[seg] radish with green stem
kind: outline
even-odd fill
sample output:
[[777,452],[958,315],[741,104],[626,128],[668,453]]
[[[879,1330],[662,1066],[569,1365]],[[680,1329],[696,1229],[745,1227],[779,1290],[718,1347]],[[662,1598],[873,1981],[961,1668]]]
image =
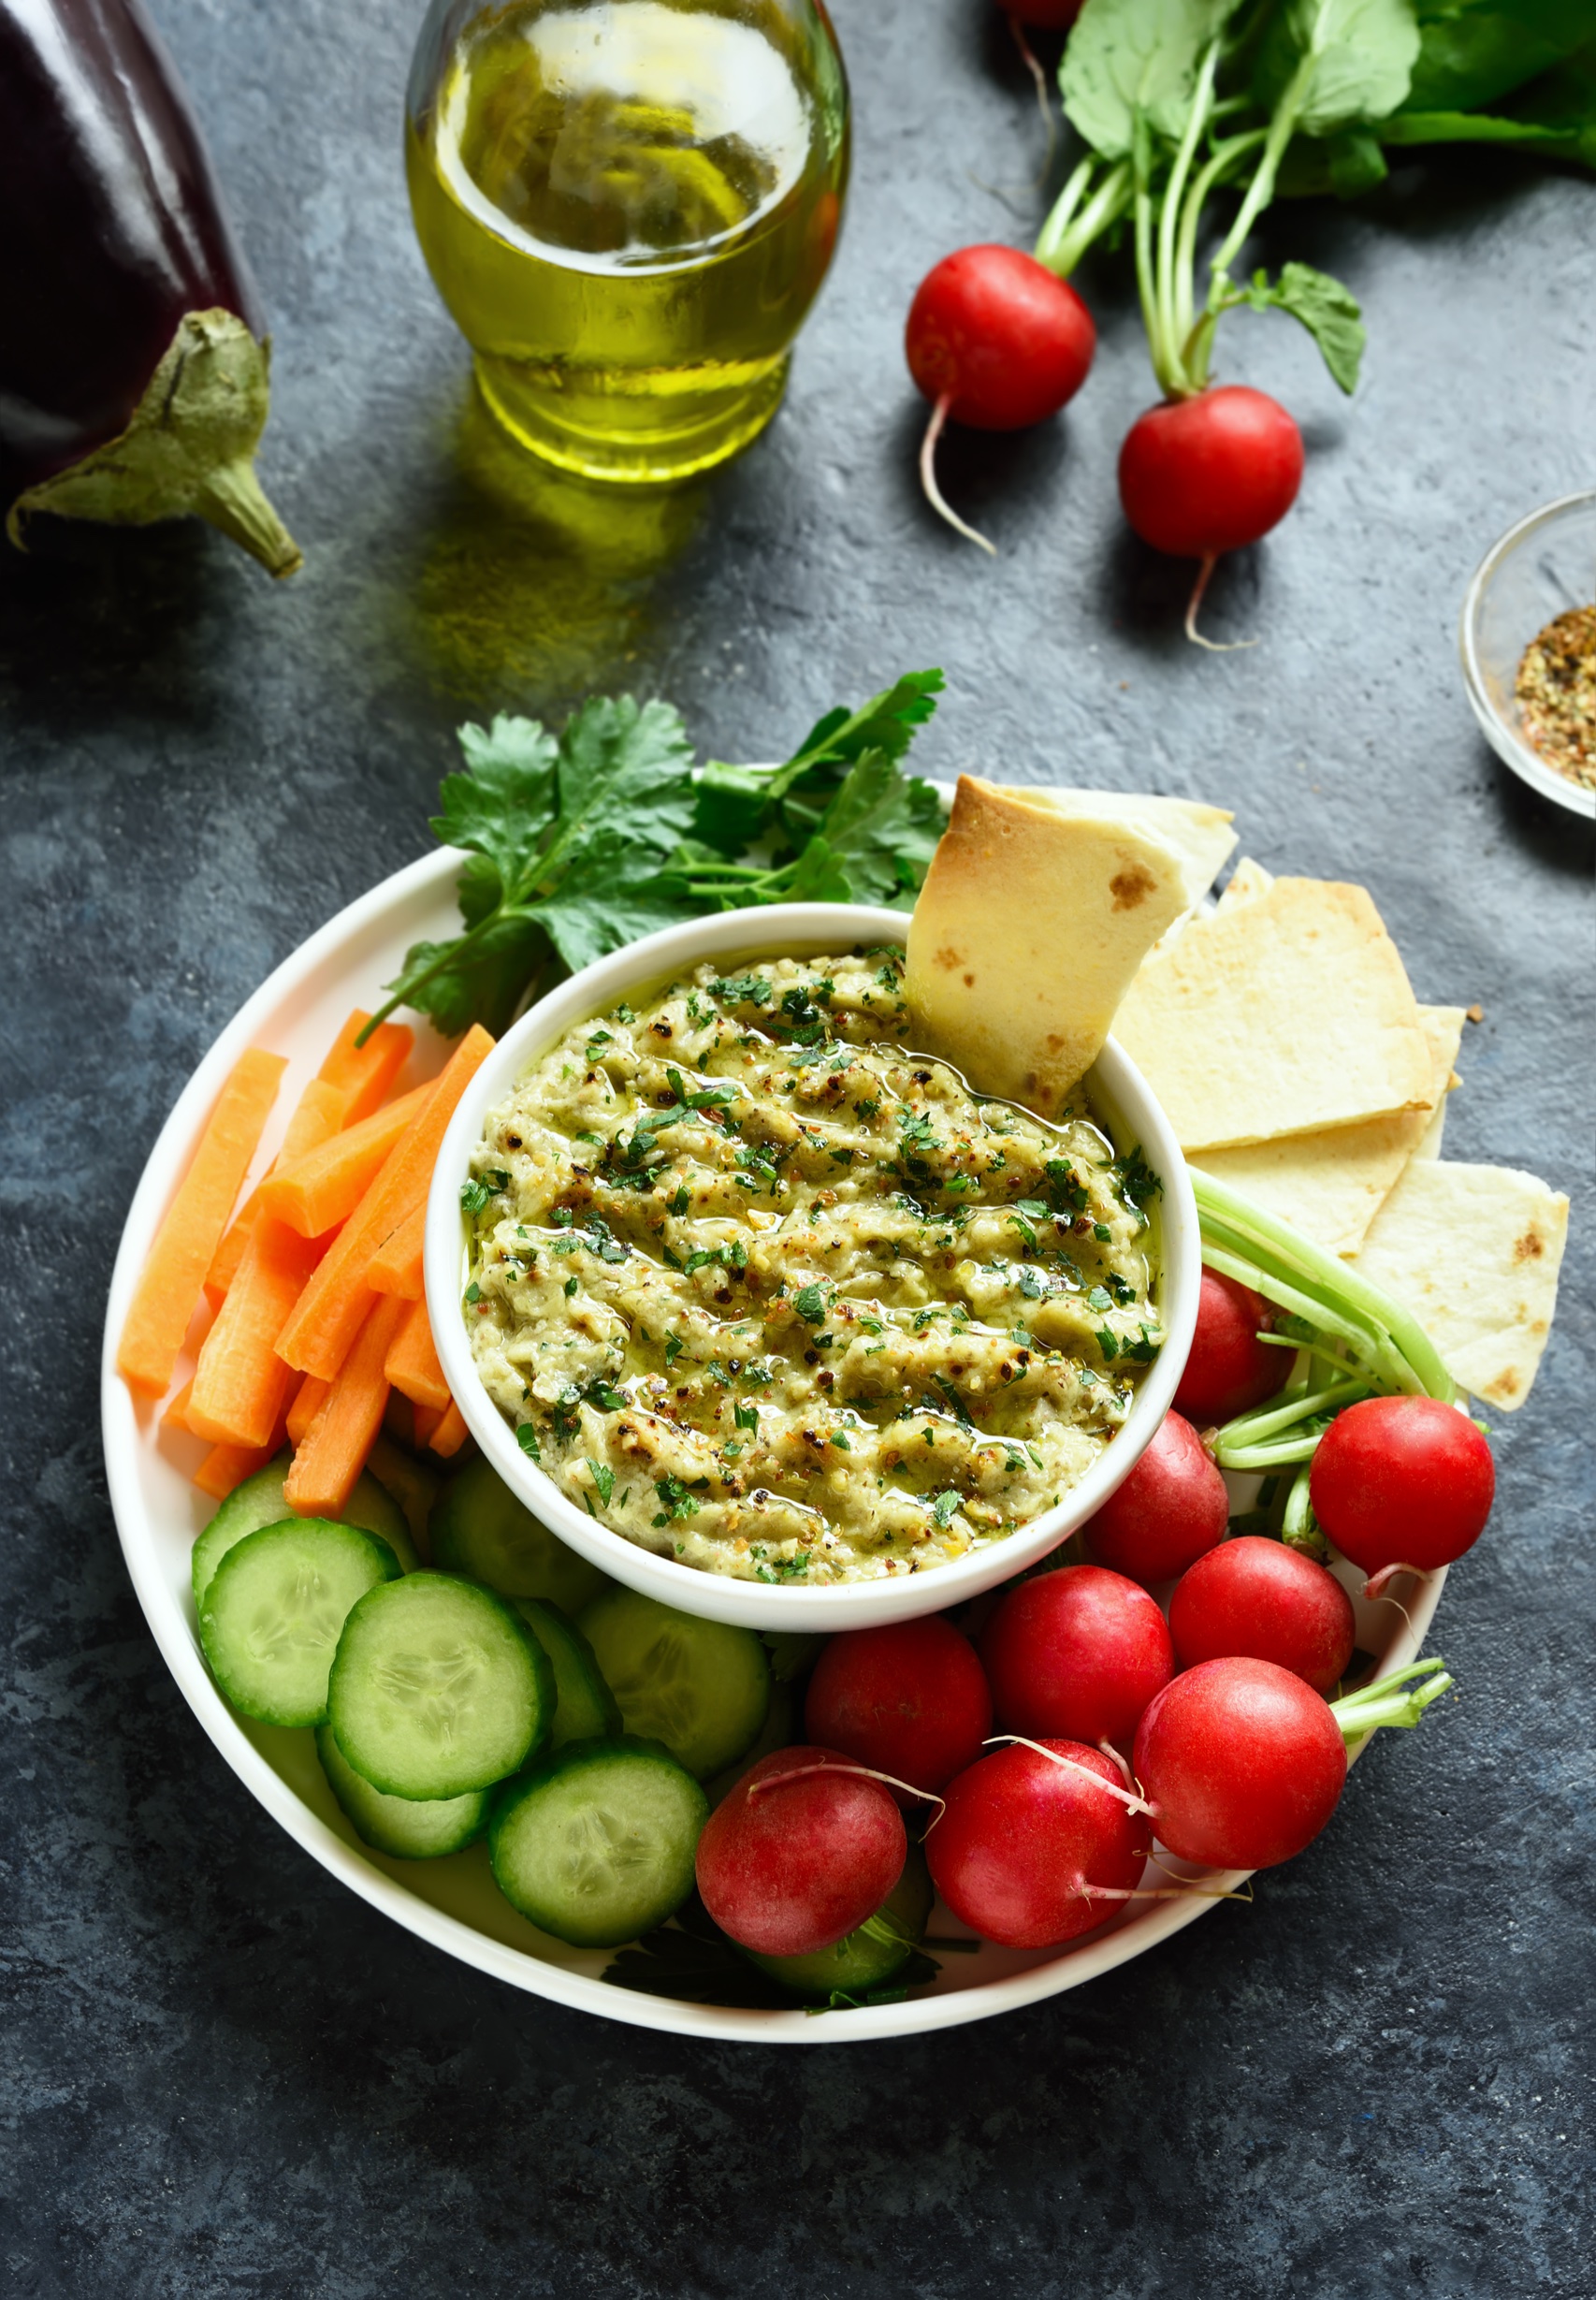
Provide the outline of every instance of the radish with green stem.
[[1344,1589],[1324,1566],[1278,1541],[1248,1534],[1227,1541],[1197,1560],[1180,1579],[1169,1600],[1168,1622],[1178,1659],[1186,1669],[1204,1661],[1240,1656],[1269,1661],[1299,1677],[1316,1693],[1327,1697],[1343,1678],[1354,1650],[1356,1623],[1352,1603]]
[[1278,1351],[1259,1336],[1271,1332],[1274,1316],[1263,1295],[1205,1266],[1201,1273],[1196,1326],[1192,1344],[1175,1392],[1174,1407],[1199,1429],[1222,1423],[1260,1405],[1279,1391],[1287,1371]]
[[1120,1487],[1082,1529],[1095,1560],[1110,1570],[1142,1585],[1172,1579],[1224,1539],[1230,1503],[1224,1478],[1189,1421],[1171,1410]]
[[1403,1569],[1423,1574],[1460,1558],[1484,1531],[1494,1498],[1494,1465],[1488,1442],[1474,1422],[1446,1404],[1433,1398],[1381,1396],[1353,1404],[1331,1423],[1313,1456],[1309,1492],[1314,1516],[1338,1549],[1364,1572],[1379,1580]]
[[999,244],[981,244],[959,250],[934,266],[916,293],[906,328],[906,354],[913,382],[934,407],[919,458],[922,486],[932,507],[958,531],[994,556],[996,546],[951,510],[939,490],[935,469],[936,447],[949,419],[975,429],[1000,431],[1027,428],[1059,413],[1083,384],[1095,353],[1095,330],[1090,313],[1074,289],[1028,255]]
[[1380,1726],[1411,1726],[1454,1681],[1439,1658],[1413,1665],[1330,1705],[1298,1676],[1266,1660],[1231,1657],[1207,1661],[1182,1672],[1149,1706],[1137,1731],[1132,1764],[1160,1841],[1179,1857],[1221,1870],[1252,1870],[1277,1865],[1302,1851],[1326,1826],[1339,1800],[1346,1775],[1346,1748]]
[[1048,157],[1050,164],[1056,138],[1056,131],[1044,68],[1030,43],[1027,31],[1067,32],[1079,15],[1083,0],[996,0],[1007,20],[1018,52],[1033,81],[1038,105],[1048,132]]
[[1011,1588],[988,1623],[979,1647],[998,1721],[1008,1731],[1041,1738],[1059,1736],[1074,1741],[1127,1743],[1144,1709],[1173,1674],[1173,1650],[1163,1614],[1148,1592],[1122,1574],[1088,1565],[1058,1568]]
[[1124,1791],[1114,1764],[1095,1749],[1069,1740],[1056,1739],[1033,1744],[1020,1742],[984,1756],[958,1776],[948,1790],[946,1807],[928,1832],[924,1849],[934,1883],[953,1915],[983,1938],[1003,1946],[1028,1949],[1057,1945],[1096,1927],[1134,1892],[1152,1841],[1141,1800]]
[[699,1839],[695,1868],[701,1896],[714,1921],[740,1945],[769,1956],[805,1955],[828,1946],[855,1930],[882,1904],[903,1871],[908,1841],[892,1786],[842,1753],[810,1745],[776,1751],[755,1765],[711,1813]]

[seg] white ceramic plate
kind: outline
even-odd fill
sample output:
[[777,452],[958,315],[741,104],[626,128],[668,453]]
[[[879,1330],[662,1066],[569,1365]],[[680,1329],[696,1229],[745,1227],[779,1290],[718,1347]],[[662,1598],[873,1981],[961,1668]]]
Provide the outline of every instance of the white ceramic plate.
[[[351,1008],[373,1005],[379,984],[394,977],[411,942],[457,931],[454,885],[459,856],[445,850],[392,877],[341,912],[273,973],[224,1031],[193,1075],[154,1145],[130,1208],[111,1281],[102,1367],[102,1423],[111,1501],[128,1570],[158,1646],[197,1719],[239,1778],[293,1840],[350,1888],[421,1938],[486,1973],[566,2005],[678,2034],[748,2042],[829,2044],[923,2032],[1017,2009],[1094,1978],[1164,1941],[1214,1905],[1209,1897],[1143,1902],[1061,1952],[1010,1952],[992,1947],[946,1957],[939,1980],[907,2002],[812,2017],[802,2011],[755,2011],[694,2005],[620,1989],[601,1980],[606,1954],[568,1949],[518,1918],[493,1886],[483,1845],[429,1864],[394,1862],[361,1846],[326,1791],[309,1732],[284,1732],[238,1718],[217,1691],[199,1652],[190,1583],[190,1548],[210,1507],[188,1480],[203,1450],[197,1440],[160,1431],[158,1408],[133,1398],[114,1372],[114,1349],[138,1272],[227,1072],[246,1046],[258,1042],[290,1057],[274,1126],[262,1143],[256,1171],[270,1159],[283,1119]],[[1442,1573],[1417,1597],[1407,1626],[1391,1607],[1358,1608],[1360,1643],[1396,1669],[1416,1656],[1439,1600]],[[442,1067],[443,1044],[423,1028],[412,1066],[416,1078]],[[931,1930],[959,1929],[934,1916]]]

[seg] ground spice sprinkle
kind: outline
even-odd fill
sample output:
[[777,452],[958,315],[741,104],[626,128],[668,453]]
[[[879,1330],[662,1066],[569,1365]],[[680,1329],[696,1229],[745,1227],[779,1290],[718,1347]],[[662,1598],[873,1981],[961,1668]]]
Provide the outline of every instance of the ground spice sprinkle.
[[1583,789],[1596,789],[1596,604],[1569,609],[1546,625],[1525,648],[1514,688],[1521,708],[1523,735],[1546,764]]

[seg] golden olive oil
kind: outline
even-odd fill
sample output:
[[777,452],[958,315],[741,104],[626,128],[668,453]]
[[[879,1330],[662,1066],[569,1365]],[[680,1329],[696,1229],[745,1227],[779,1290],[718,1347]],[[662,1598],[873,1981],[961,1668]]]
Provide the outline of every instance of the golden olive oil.
[[599,477],[652,481],[678,478],[733,455],[767,423],[781,398],[791,344],[825,274],[836,236],[848,166],[847,94],[831,29],[812,0],[511,0],[460,22],[457,7],[445,10],[430,52],[425,33],[412,85],[406,159],[416,230],[438,289],[474,352],[481,387],[492,410],[522,444],[561,466]]

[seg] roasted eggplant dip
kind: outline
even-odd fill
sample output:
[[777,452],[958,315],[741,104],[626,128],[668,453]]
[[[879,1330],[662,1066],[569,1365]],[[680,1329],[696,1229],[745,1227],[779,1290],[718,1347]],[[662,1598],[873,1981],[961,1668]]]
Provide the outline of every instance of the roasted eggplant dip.
[[1054,1125],[972,1091],[955,1069],[915,1053],[901,951],[879,947],[817,960],[763,959],[725,977],[711,964],[570,1030],[491,1115],[461,1196],[472,1244],[465,1307],[481,1377],[527,1452],[591,1516],[646,1548],[705,1571],[779,1583],[834,1583],[927,1570],[1003,1538],[1054,1504],[1081,1478],[1119,1429],[1162,1338],[1148,1201],[1159,1186],[1137,1157],[1123,1160],[1079,1104]]

